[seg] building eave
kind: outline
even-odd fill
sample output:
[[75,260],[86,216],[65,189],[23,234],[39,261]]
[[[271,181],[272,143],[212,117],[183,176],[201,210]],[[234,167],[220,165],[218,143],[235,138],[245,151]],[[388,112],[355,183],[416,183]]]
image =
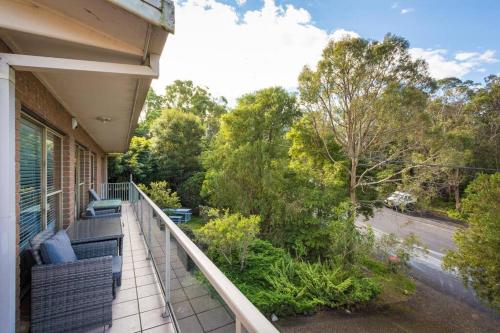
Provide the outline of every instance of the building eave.
[[106,0],[111,3],[135,15],[152,24],[163,28],[170,33],[175,33],[175,9],[174,2],[170,0],[158,0],[156,6],[147,1],[135,0]]

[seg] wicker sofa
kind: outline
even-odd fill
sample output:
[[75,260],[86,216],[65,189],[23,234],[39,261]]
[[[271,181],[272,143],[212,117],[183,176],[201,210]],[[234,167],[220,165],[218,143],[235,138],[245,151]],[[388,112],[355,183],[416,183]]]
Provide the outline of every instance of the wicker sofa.
[[72,246],[78,260],[61,264],[40,264],[32,267],[31,288],[31,332],[81,332],[99,326],[112,325],[112,304],[114,292],[115,280],[113,272],[114,260],[117,249],[117,244],[115,240],[74,245]]

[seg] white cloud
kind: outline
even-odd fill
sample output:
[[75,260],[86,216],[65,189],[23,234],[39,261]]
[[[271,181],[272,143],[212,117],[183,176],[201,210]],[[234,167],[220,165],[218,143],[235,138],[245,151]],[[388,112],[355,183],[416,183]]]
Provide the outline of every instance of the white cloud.
[[455,59],[459,61],[464,61],[472,58],[477,56],[480,53],[474,52],[460,52],[455,55]]
[[397,2],[393,2],[391,6],[392,9],[395,9],[399,7],[399,3]]
[[426,60],[429,66],[429,71],[432,76],[438,79],[449,77],[456,77],[461,78],[473,71],[483,71],[483,64],[493,63],[498,61],[495,57],[495,51],[491,50],[487,50],[483,53],[475,52],[457,52],[453,58],[448,58],[448,51],[444,49],[430,49],[414,48],[410,50],[410,54],[415,58],[420,58]]
[[238,14],[235,7],[212,0],[186,0],[176,4],[176,34],[168,37],[166,48],[160,62],[160,79],[153,82],[154,90],[161,91],[168,84],[177,79],[191,79],[197,84],[209,87],[214,95],[223,95],[233,102],[240,95],[270,86],[277,85],[293,90],[297,85],[297,77],[305,64],[314,66],[320,58],[323,49],[330,38],[339,39],[348,36],[358,36],[352,31],[340,30],[330,33],[317,27],[312,23],[310,13],[305,9],[292,6],[277,6],[274,0],[265,0],[261,9]]
[[484,53],[479,56],[478,60],[489,64],[498,62],[499,61],[496,57],[495,59],[495,54],[496,52],[492,50],[486,50]]
[[247,0],[235,0],[238,5],[241,6],[245,4]]
[[406,14],[410,13],[414,11],[414,8],[404,8],[402,9],[401,9],[400,13],[404,15],[405,14]]

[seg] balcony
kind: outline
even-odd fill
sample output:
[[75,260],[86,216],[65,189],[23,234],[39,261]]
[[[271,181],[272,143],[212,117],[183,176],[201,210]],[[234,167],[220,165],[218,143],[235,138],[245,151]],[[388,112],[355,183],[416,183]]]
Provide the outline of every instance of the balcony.
[[113,303],[113,327],[104,329],[92,330],[91,332],[174,332],[202,333],[207,332],[219,333],[226,332],[279,332],[259,311],[176,225],[135,184],[131,183],[103,184],[101,190],[102,197],[121,199],[125,201],[122,208],[122,222],[124,239],[122,284]]

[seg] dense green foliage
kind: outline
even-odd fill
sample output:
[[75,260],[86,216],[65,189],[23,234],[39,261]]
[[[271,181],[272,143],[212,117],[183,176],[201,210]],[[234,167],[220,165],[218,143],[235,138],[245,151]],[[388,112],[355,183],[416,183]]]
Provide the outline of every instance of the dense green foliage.
[[276,208],[275,203],[279,198],[276,192],[280,189],[286,174],[288,145],[285,138],[285,133],[299,114],[295,104],[295,98],[284,90],[280,88],[269,88],[244,96],[238,100],[238,104],[232,112],[222,117],[220,130],[214,141],[212,148],[204,153],[204,165],[207,170],[203,190],[213,206],[230,209],[245,214],[259,214],[262,219],[262,228],[265,233],[270,231],[272,220],[276,216],[272,211]]
[[132,174],[136,182],[141,183],[148,183],[156,179],[155,172],[157,169],[157,162],[152,152],[151,140],[143,137],[133,137],[130,144],[129,149],[125,154],[113,154],[108,159],[109,182],[125,182],[129,180],[129,176]]
[[192,208],[196,211],[198,206],[205,202],[200,195],[201,188],[204,178],[204,172],[200,160],[201,151],[211,145],[213,138],[218,131],[220,123],[219,119],[227,110],[227,101],[223,98],[214,98],[205,88],[195,85],[190,81],[176,81],[165,88],[165,94],[156,94],[152,89],[148,92],[145,109],[130,145],[129,151],[124,154],[113,154],[109,160],[109,177],[112,182],[128,181],[130,174],[136,183],[148,184],[153,181],[162,180],[167,180],[179,195],[183,205]]
[[201,145],[201,139],[203,135],[203,129],[200,121],[197,116],[174,109],[165,109],[162,114],[154,123],[152,129],[152,137],[153,151],[156,156],[158,167],[158,176],[172,184],[175,189],[179,188],[181,184],[200,169],[199,156],[202,150]]
[[470,227],[459,231],[455,234],[454,239],[458,248],[457,252],[450,252],[445,256],[444,264],[448,269],[457,268],[465,284],[473,286],[479,296],[491,304],[495,309],[500,309],[500,171],[492,175],[481,175],[466,188],[466,197],[463,203],[463,214]]
[[[181,204],[199,212],[205,224],[197,233],[199,242],[211,258],[260,309],[267,313],[287,314],[312,312],[322,307],[353,307],[373,299],[381,290],[386,294],[392,288],[406,295],[413,287],[402,274],[395,273],[387,263],[387,257],[397,255],[398,269],[406,265],[418,241],[411,237],[401,242],[393,236],[384,237],[375,247],[383,259],[383,263],[373,260],[375,239],[371,230],[359,231],[354,222],[359,214],[370,215],[390,191],[403,190],[417,196],[419,208],[429,208],[437,201],[457,216],[464,216],[472,226],[457,236],[459,251],[448,256],[448,265],[458,266],[463,277],[468,279],[483,297],[498,306],[498,214],[498,180],[485,180],[484,176],[470,184],[464,204],[461,197],[466,186],[476,178],[477,168],[489,172],[499,169],[500,79],[496,76],[489,76],[483,86],[454,78],[436,81],[430,80],[424,60],[414,60],[409,53],[409,43],[401,37],[387,35],[381,42],[351,37],[328,43],[315,69],[305,67],[298,79],[299,97],[279,87],[265,88],[242,96],[230,111],[224,98],[214,98],[207,89],[195,85],[190,81],[177,81],[166,87],[164,95],[149,91],[146,107],[128,152],[109,159],[111,181],[126,181],[131,173],[136,181],[152,185],[144,188],[161,206],[177,207]],[[182,226],[193,237],[189,227]]]

